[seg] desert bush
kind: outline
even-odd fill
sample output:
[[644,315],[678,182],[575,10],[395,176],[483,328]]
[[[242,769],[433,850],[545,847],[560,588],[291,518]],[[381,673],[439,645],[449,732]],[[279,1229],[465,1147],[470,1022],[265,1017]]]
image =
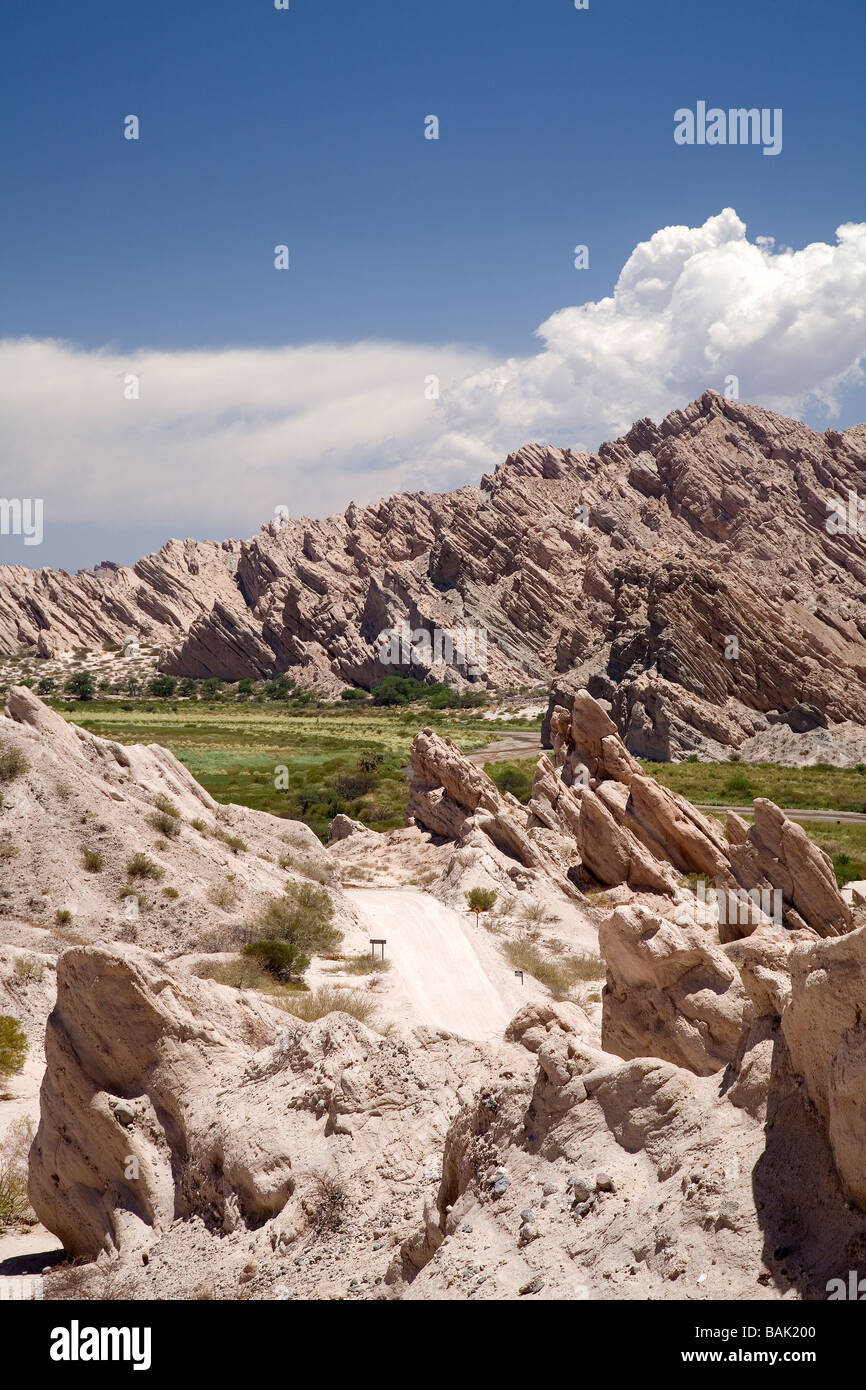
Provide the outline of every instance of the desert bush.
[[14,1017],[0,1014],[0,1078],[19,1073],[23,1068],[28,1049],[27,1035]]
[[4,839],[0,841],[0,859],[6,860],[16,857],[19,851],[17,847],[11,839]]
[[142,852],[137,852],[127,861],[126,872],[130,879],[140,878],[159,879],[163,878],[163,870]]
[[195,973],[201,978],[207,979],[239,989],[253,989],[266,992],[274,990],[274,980],[263,968],[258,960],[246,958],[242,958],[233,961],[223,962],[204,962],[197,967]]
[[24,754],[17,748],[3,741],[0,745],[0,783],[8,783],[23,775],[29,769],[29,764]]
[[309,956],[298,947],[290,942],[273,940],[263,940],[246,944],[242,950],[242,955],[254,959],[267,974],[280,983],[284,983],[301,977],[310,964]]
[[148,817],[148,823],[162,835],[171,838],[177,837],[181,831],[176,819],[170,814],[159,810]]
[[464,894],[469,910],[476,914],[476,919],[481,912],[490,910],[494,906],[497,896],[497,891],[476,887]]
[[0,1145],[0,1231],[26,1224],[35,1224],[36,1218],[30,1207],[27,1194],[28,1156],[34,1133],[33,1122],[26,1118],[22,1118],[10,1127]]
[[16,958],[14,969],[15,976],[28,981],[33,980],[40,981],[44,978],[45,970],[45,964],[37,958],[32,956],[21,956]]
[[581,981],[603,979],[606,973],[604,961],[585,952],[578,953],[553,961],[532,940],[522,937],[516,940],[507,942],[504,949],[506,956],[513,967],[525,971],[549,989],[555,999],[567,999],[573,986]]
[[338,1231],[343,1227],[345,1220],[346,1195],[343,1186],[336,1177],[328,1173],[320,1173],[313,1178],[312,1199],[304,1204],[309,1216],[310,1224],[317,1233],[321,1234]]
[[200,818],[195,818],[190,821],[191,826],[201,833],[206,834],[210,834],[210,829],[205,821]]
[[62,925],[67,923],[71,920],[72,914],[69,909],[57,909],[55,912],[55,920],[57,924]]
[[369,1023],[375,1014],[375,1006],[361,991],[351,990],[340,990],[330,987],[324,987],[312,992],[295,994],[279,999],[280,1006],[286,1011],[306,1022],[313,1022],[332,1012],[340,1011],[348,1014],[360,1022]]
[[361,976],[387,972],[390,968],[390,962],[382,959],[373,959],[370,955],[359,954],[346,958],[341,967],[345,972],[352,975]]
[[195,949],[204,953],[215,954],[236,951],[250,940],[250,930],[236,922],[221,924],[202,933],[195,943]]
[[247,850],[247,845],[243,839],[224,830],[218,826],[213,832],[216,838],[233,850],[233,852],[238,853]]
[[278,861],[281,868],[294,871],[321,884],[328,884],[333,882],[335,877],[335,867],[329,863],[318,863],[313,859],[303,855],[283,854]]
[[258,940],[276,940],[288,942],[307,955],[320,954],[336,948],[342,940],[342,933],[333,926],[334,907],[330,895],[325,888],[308,883],[288,883],[282,897],[271,899],[255,920],[254,933]]
[[178,890],[172,886],[165,886],[162,891],[164,897],[171,899],[177,899],[180,895]]
[[89,848],[83,848],[81,853],[83,867],[87,872],[96,873],[100,872],[104,866],[104,861],[103,856],[99,851]]
[[210,901],[215,905],[227,911],[234,907],[238,899],[238,894],[232,885],[228,883],[212,885],[208,895]]

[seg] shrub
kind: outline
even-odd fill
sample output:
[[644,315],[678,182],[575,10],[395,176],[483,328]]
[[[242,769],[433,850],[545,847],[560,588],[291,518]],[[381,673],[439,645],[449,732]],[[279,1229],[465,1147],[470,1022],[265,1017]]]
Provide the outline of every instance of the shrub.
[[247,845],[242,838],[231,834],[227,832],[218,826],[213,832],[215,837],[230,848],[236,853],[242,852],[247,850]]
[[238,895],[235,889],[229,884],[218,884],[211,887],[208,895],[211,902],[222,909],[228,911],[233,907],[237,901]]
[[162,891],[164,897],[171,899],[176,899],[180,896],[178,890],[172,886],[165,886]]
[[485,768],[501,793],[509,792],[524,804],[530,799],[532,792],[534,766],[518,762],[505,762],[489,765]]
[[0,783],[8,783],[23,775],[28,770],[29,764],[25,756],[19,749],[3,742],[0,746]]
[[260,963],[254,959],[242,958],[231,962],[205,962],[196,968],[196,973],[200,978],[211,979],[218,983],[240,989],[249,988],[271,993],[274,989],[274,981],[263,969]]
[[496,901],[497,891],[475,887],[464,895],[469,909],[478,917],[480,913],[491,909]]
[[170,838],[174,838],[178,836],[180,832],[179,826],[177,820],[171,815],[163,811],[158,811],[148,817],[148,823],[161,834]]
[[27,1035],[14,1017],[0,1014],[0,1078],[22,1072],[28,1049]]
[[55,912],[55,920],[58,925],[63,925],[67,923],[71,920],[72,914],[70,910],[66,909],[57,909]]
[[30,1207],[27,1194],[28,1158],[34,1132],[32,1121],[23,1117],[10,1127],[0,1146],[0,1231],[25,1224],[34,1224],[36,1218]]
[[349,974],[361,976],[386,972],[390,969],[390,962],[382,959],[373,959],[370,955],[364,954],[357,955],[348,957],[342,965],[342,969]]
[[18,853],[18,848],[11,839],[4,839],[0,841],[0,860],[10,859],[16,857]]
[[154,799],[154,803],[158,810],[172,818],[176,819],[180,819],[181,813],[178,807],[164,793],[158,793]]
[[87,670],[75,672],[67,679],[64,688],[65,692],[72,695],[80,701],[88,701],[92,699],[96,690],[96,682],[92,673]]
[[263,940],[246,944],[241,951],[243,956],[253,958],[272,978],[281,983],[300,978],[309,966],[310,958],[298,947],[290,942],[271,940]]
[[82,863],[85,870],[91,873],[98,873],[104,868],[104,860],[102,855],[99,851],[89,848],[84,848],[82,851]]
[[287,942],[308,955],[319,954],[334,950],[342,941],[342,933],[332,925],[334,910],[330,895],[325,888],[308,883],[287,884],[283,895],[270,901],[256,919],[254,930],[257,940],[275,940]]
[[210,829],[205,821],[200,818],[194,818],[190,823],[193,828],[204,834],[210,834]]
[[159,879],[163,878],[163,870],[142,852],[137,852],[127,861],[126,872],[130,879],[140,878]]
[[34,956],[21,956],[15,959],[14,974],[19,978],[26,980],[43,980],[45,972],[45,964]]
[[177,682],[172,676],[160,675],[151,679],[148,686],[148,693],[154,696],[164,698],[169,698],[174,695],[177,688]]

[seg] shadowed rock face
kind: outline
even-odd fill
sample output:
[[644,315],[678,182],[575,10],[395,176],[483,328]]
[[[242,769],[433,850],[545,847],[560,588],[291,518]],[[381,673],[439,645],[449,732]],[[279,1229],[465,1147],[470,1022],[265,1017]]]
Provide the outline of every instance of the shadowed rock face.
[[368,687],[394,668],[464,684],[484,681],[463,667],[423,662],[387,668],[379,660],[378,634],[386,629],[484,629],[487,635],[487,682],[496,687],[554,678],[562,692],[581,686],[611,703],[614,720],[632,751],[661,759],[693,750],[716,755],[782,725],[808,739],[828,725],[866,721],[866,568],[854,537],[827,533],[827,501],[866,489],[866,426],[820,435],[792,420],[709,393],[656,425],[646,419],[593,454],[528,444],[475,486],[444,494],[405,494],[320,521],[270,522],[251,540],[213,545],[175,541],[131,568],[68,575],[48,571],[0,570],[0,649],[52,652],[118,638],[133,630],[165,647],[161,668],[179,676],[257,677],[286,670],[330,692],[353,682]]

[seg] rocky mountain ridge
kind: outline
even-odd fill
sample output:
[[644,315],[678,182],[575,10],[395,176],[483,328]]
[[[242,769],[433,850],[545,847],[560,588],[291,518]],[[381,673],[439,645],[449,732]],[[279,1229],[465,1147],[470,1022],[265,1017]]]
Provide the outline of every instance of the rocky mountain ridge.
[[[0,650],[50,654],[134,634],[163,648],[160,667],[170,674],[235,679],[283,672],[333,695],[350,683],[369,688],[390,671],[495,689],[552,679],[556,692],[584,686],[608,703],[630,750],[644,756],[723,755],[781,727],[803,736],[866,724],[866,561],[859,536],[840,521],[839,506],[866,489],[866,425],[818,434],[795,420],[709,392],[659,423],[641,419],[626,435],[590,454],[535,444],[520,449],[479,484],[443,494],[405,494],[318,521],[280,517],[250,540],[213,543],[172,541],[131,568],[102,568],[72,577],[47,570],[0,569]],[[437,628],[472,646],[483,633],[486,661],[458,663],[430,647]],[[382,660],[381,632],[408,633]]]

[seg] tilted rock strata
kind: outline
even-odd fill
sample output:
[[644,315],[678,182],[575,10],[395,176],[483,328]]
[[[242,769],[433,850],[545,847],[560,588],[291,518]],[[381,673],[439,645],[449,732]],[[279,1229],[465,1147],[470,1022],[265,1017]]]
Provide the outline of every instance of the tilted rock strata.
[[583,686],[611,703],[615,721],[632,752],[652,757],[721,756],[782,724],[811,740],[815,730],[866,724],[866,568],[854,536],[827,531],[828,504],[866,490],[866,425],[819,435],[798,422],[709,392],[657,425],[645,419],[592,455],[533,443],[517,451],[480,484],[445,494],[404,494],[323,520],[271,521],[252,539],[213,544],[173,541],[132,568],[101,569],[72,577],[49,571],[0,570],[0,649],[52,652],[90,645],[134,631],[167,647],[161,665],[174,675],[256,677],[283,671],[331,693],[352,682],[368,688],[392,669],[465,686],[485,679],[417,644],[396,666],[381,664],[379,634],[388,631],[486,633],[486,681],[498,688],[552,679],[562,686]]

